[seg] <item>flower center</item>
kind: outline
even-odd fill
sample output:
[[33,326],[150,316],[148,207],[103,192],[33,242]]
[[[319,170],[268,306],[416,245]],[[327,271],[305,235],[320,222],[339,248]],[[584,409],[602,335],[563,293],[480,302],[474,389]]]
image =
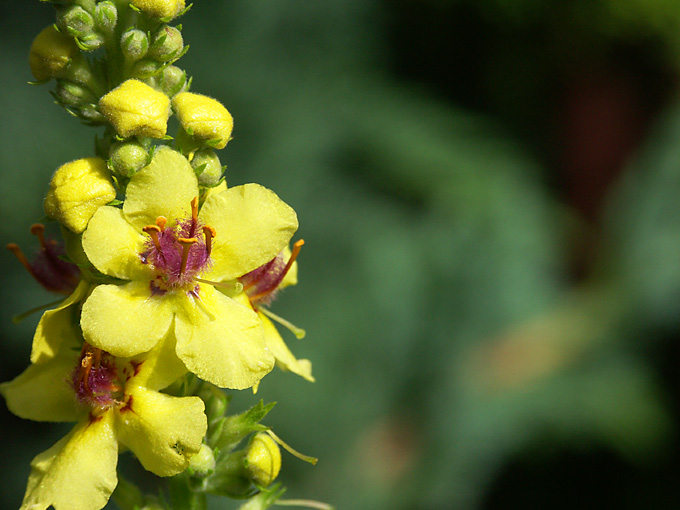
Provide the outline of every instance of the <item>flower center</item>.
[[243,285],[243,289],[248,296],[253,307],[270,304],[275,297],[279,287],[282,281],[291,268],[304,244],[304,240],[300,239],[293,246],[290,257],[286,263],[283,252],[279,253],[273,260],[239,278],[239,280]]
[[120,383],[114,358],[106,352],[84,343],[78,364],[72,372],[70,382],[78,401],[96,410],[104,410],[120,403],[123,397],[122,385]]
[[151,282],[152,290],[155,294],[182,289],[186,291],[196,291],[195,278],[211,265],[210,257],[212,246],[212,241],[216,234],[214,227],[202,224],[198,219],[198,197],[191,201],[192,214],[190,218],[176,220],[175,225],[166,229],[167,219],[161,216],[156,219],[156,224],[147,226],[142,229],[150,237],[145,246],[145,251],[140,254],[143,263],[152,265],[156,273],[155,279]]

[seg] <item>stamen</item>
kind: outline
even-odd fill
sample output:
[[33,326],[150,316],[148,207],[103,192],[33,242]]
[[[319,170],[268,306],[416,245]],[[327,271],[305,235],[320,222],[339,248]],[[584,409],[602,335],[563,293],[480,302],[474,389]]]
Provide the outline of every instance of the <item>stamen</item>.
[[43,224],[36,223],[31,226],[30,229],[31,234],[37,236],[42,249],[44,250],[46,248],[46,244],[44,234],[45,228]]
[[18,260],[25,268],[29,273],[30,275],[36,279],[38,279],[29,262],[22,251],[16,243],[8,243],[6,246],[7,249],[13,253]]
[[216,231],[212,226],[207,225],[202,228],[205,237],[206,243],[206,251],[209,257],[210,256],[212,247],[212,239],[216,237]]
[[[157,250],[162,253],[162,251],[158,236],[158,233],[161,232],[161,228],[157,225],[149,225],[142,228],[142,230],[150,236]],[[157,221],[158,223],[158,218]]]
[[158,216],[156,220],[156,225],[159,227],[160,231],[164,231],[165,230],[165,226],[167,222],[167,220],[165,217],[161,216]]
[[[251,303],[255,303],[259,299],[263,298],[275,290],[286,275],[292,266],[300,252],[301,248],[304,244],[304,240],[300,238],[293,246],[290,257],[286,265],[277,278],[276,285],[274,285],[257,294],[250,296]],[[254,282],[249,282],[244,288],[245,291],[257,281]]]
[[191,202],[192,216],[192,221],[195,225],[198,220],[198,197],[194,197]]
[[198,239],[194,238],[178,238],[177,242],[181,244],[183,249],[182,256],[180,271],[179,276],[181,277],[185,272],[188,260],[189,251],[194,244],[198,242]]
[[288,329],[299,339],[304,338],[306,334],[305,330],[296,326],[290,322],[272,312],[267,308],[263,307],[259,307],[258,310],[271,319],[277,322]]

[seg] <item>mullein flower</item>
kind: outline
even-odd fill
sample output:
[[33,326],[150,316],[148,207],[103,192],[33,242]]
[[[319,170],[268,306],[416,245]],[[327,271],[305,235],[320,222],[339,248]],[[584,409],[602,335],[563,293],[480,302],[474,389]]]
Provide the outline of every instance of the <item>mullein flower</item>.
[[83,248],[91,263],[104,274],[128,281],[122,285],[98,285],[82,307],[81,324],[86,341],[116,356],[132,356],[149,350],[169,332],[176,337],[176,353],[189,370],[205,380],[222,387],[241,389],[251,387],[272,369],[274,359],[265,343],[262,323],[252,309],[216,290],[214,285],[236,288],[235,280],[269,260],[285,246],[297,228],[296,213],[272,192],[254,183],[209,194],[199,212],[197,178],[187,159],[172,149],[160,147],[149,165],[131,177],[122,209],[105,205],[96,212],[83,235]]
[[83,232],[94,212],[100,207],[112,201],[116,196],[116,191],[109,175],[105,161],[96,157],[89,157],[76,160],[65,164],[58,168],[51,180],[50,187],[44,201],[44,208],[47,216],[58,221],[70,230],[76,233]]
[[176,358],[170,341],[161,342],[149,353],[130,359],[118,359],[85,343],[79,356],[77,350],[79,343],[73,327],[70,334],[57,354],[46,363],[32,365],[14,380],[0,385],[0,390],[12,412],[22,418],[40,421],[78,422],[71,432],[49,449],[34,458],[21,510],[43,510],[51,505],[57,510],[98,510],[104,507],[117,483],[116,468],[119,448],[130,448],[146,469],[160,476],[172,476],[181,472],[189,466],[190,458],[199,451],[207,428],[203,401],[197,397],[175,397],[158,392],[181,376],[186,370]]
[[311,371],[311,362],[306,359],[297,359],[288,348],[272,322],[270,317],[292,331],[299,338],[304,337],[305,332],[284,319],[272,313],[267,307],[275,298],[279,291],[285,287],[297,284],[297,264],[296,260],[304,241],[299,239],[294,245],[292,251],[287,247],[274,258],[265,264],[239,278],[248,302],[255,311],[262,322],[264,327],[266,344],[273,354],[277,363],[282,369],[290,371],[312,382],[314,381]]
[[138,80],[129,79],[99,99],[99,109],[121,137],[126,138],[133,136],[149,137],[159,139],[165,136],[167,128],[167,121],[170,114],[170,100],[165,94]]

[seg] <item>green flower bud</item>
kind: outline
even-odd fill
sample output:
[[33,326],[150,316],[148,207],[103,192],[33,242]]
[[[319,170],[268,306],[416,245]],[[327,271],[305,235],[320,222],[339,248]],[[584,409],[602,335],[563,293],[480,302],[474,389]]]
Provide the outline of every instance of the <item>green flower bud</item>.
[[79,50],[73,38],[56,30],[54,26],[51,25],[40,32],[33,42],[29,54],[29,63],[31,71],[36,80],[41,81],[56,77],[61,76],[71,63],[76,56],[79,55]]
[[83,120],[98,124],[106,123],[106,119],[98,110],[96,105],[88,103],[83,105],[78,109],[77,113],[78,117],[82,118]]
[[188,86],[187,81],[188,83],[186,72],[178,67],[170,65],[164,69],[160,77],[160,87],[163,92],[170,97],[172,97],[178,93],[184,91]]
[[117,22],[117,9],[115,3],[110,0],[106,0],[97,4],[94,11],[94,18],[97,29],[106,34],[111,34],[113,31]]
[[132,75],[141,79],[154,77],[159,71],[162,65],[154,60],[146,59],[142,59],[135,63],[132,69]]
[[121,50],[126,58],[132,61],[136,61],[145,56],[149,48],[149,40],[147,34],[141,30],[134,28],[132,28],[123,33],[121,37]]
[[90,52],[96,50],[104,44],[104,38],[98,34],[93,32],[92,34],[83,37],[78,39],[78,43],[80,48],[84,51]]
[[202,444],[199,451],[191,457],[189,465],[195,475],[202,477],[209,476],[214,471],[216,463],[214,454],[211,448],[205,444]]
[[197,174],[199,185],[205,187],[213,187],[218,184],[223,173],[223,168],[217,154],[211,149],[201,149],[194,154],[191,164]]
[[97,99],[95,95],[86,87],[76,83],[64,80],[57,80],[57,84],[55,92],[55,96],[58,102],[63,106],[70,108],[77,108],[83,105],[95,103]]
[[57,25],[62,32],[67,33],[79,38],[83,38],[92,34],[95,22],[93,16],[79,5],[72,5],[64,9],[60,9],[57,14]]
[[149,53],[150,57],[160,62],[168,62],[178,57],[184,47],[183,40],[181,33],[177,28],[165,25],[156,32],[153,38]]
[[255,484],[260,487],[266,487],[272,483],[279,473],[281,465],[281,456],[279,448],[275,441],[266,433],[261,432],[254,435],[249,444],[246,451],[246,455],[244,460],[246,471]]
[[129,177],[143,168],[147,165],[149,161],[148,152],[142,145],[136,142],[117,142],[112,146],[110,151],[111,163],[115,171],[120,175]]

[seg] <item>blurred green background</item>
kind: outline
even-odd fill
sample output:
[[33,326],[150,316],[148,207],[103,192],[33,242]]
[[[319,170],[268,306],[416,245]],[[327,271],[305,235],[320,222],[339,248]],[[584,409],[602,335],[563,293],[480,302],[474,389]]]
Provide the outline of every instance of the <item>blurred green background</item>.
[[[300,284],[282,294],[273,310],[308,331],[304,341],[285,336],[297,356],[312,359],[315,385],[287,373],[275,372],[263,380],[257,398],[279,402],[266,420],[283,439],[304,453],[321,457],[314,468],[284,453],[283,479],[290,497],[322,500],[345,510],[469,509],[680,508],[678,440],[680,293],[680,110],[676,95],[680,56],[680,4],[675,0],[328,0],[198,0],[182,21],[190,51],[179,63],[194,79],[193,90],[221,99],[235,117],[234,139],[221,154],[231,185],[254,181],[271,188],[298,211],[305,245],[300,258]],[[29,225],[43,216],[41,205],[51,174],[61,163],[93,154],[93,133],[52,103],[47,86],[31,87],[26,55],[33,37],[54,18],[52,8],[35,0],[0,2],[0,235],[3,243],[14,241],[30,252]],[[37,316],[13,326],[11,316],[55,298],[40,290],[7,251],[2,257],[0,374],[5,381],[25,369]],[[20,421],[2,407],[1,509],[19,507],[32,457],[52,445],[69,427]],[[235,395],[233,410],[242,410],[257,400],[248,391]],[[214,509],[235,507],[215,500]]]

